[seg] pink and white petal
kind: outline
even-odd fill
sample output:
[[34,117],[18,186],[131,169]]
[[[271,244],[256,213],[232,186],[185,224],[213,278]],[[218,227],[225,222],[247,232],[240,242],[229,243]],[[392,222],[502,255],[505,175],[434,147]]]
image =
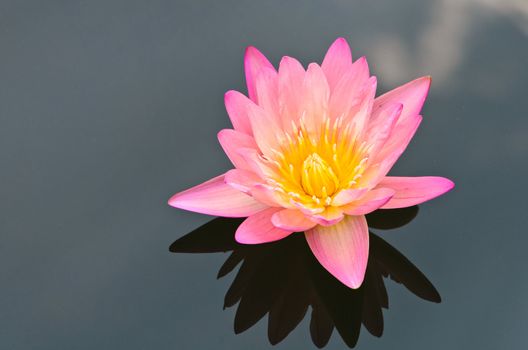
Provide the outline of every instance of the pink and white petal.
[[423,118],[419,114],[424,103],[430,87],[431,82],[431,78],[427,76],[419,78],[388,92],[383,95],[375,99],[372,116],[375,121],[380,109],[388,103],[401,103],[403,106],[400,116],[385,144],[381,152],[381,157],[385,156],[396,151],[403,153]]
[[[407,125],[396,125],[393,129],[391,135],[379,152],[370,160],[366,170],[362,177],[359,179],[358,184],[362,187],[374,188],[382,178],[386,176],[395,163],[399,158],[411,140],[419,126],[422,120],[422,116],[416,116],[409,119]],[[398,136],[394,136],[395,132]]]
[[243,217],[250,216],[269,207],[264,204],[260,203],[250,196],[233,188],[224,182],[224,175],[220,175],[199,185],[174,195],[169,199],[168,204],[174,207],[200,213],[211,215],[227,217]]
[[400,117],[398,123],[404,123],[408,118],[413,117],[419,114],[424,103],[430,87],[432,77],[426,76],[414,80],[390,91],[376,98],[374,105],[374,109],[373,113],[376,113],[376,110],[389,102],[401,103],[404,106]]
[[271,207],[275,207],[290,208],[294,207],[292,206],[287,199],[287,197],[282,194],[269,185],[260,183],[262,184],[257,184],[250,189],[250,193],[253,198],[260,202],[264,203]]
[[257,174],[260,178],[265,179],[272,177],[276,174],[274,171],[267,163],[262,157],[257,149],[251,148],[238,148],[236,151],[246,162],[248,166],[248,170],[249,170]]
[[395,190],[395,195],[380,209],[388,209],[408,207],[419,204],[439,196],[449,191],[454,187],[454,183],[450,180],[446,178],[429,176],[421,177],[391,177],[386,177],[380,181],[379,186],[391,188],[391,189]]
[[360,188],[356,189],[350,189],[342,190],[339,192],[333,197],[331,205],[334,206],[342,206],[357,200],[367,193],[368,189],[364,188]]
[[280,116],[279,110],[278,79],[278,72],[274,69],[266,68],[262,68],[260,72],[256,78],[256,90],[258,101],[258,105],[268,113],[268,115],[272,115],[274,119],[278,120]]
[[296,209],[284,209],[273,214],[272,219],[271,219],[274,226],[285,230],[289,230],[299,232],[307,230],[315,226],[316,223],[307,218],[300,210]]
[[346,216],[342,221],[335,225],[327,227],[317,226],[305,233],[307,241],[313,253],[319,262],[324,268],[345,285],[351,288],[356,289],[360,287],[363,281],[368,260],[369,248],[369,235],[367,223],[364,216]]
[[236,241],[242,244],[258,244],[276,241],[286,237],[294,231],[288,230],[284,230],[273,225],[271,219],[273,215],[280,209],[274,208],[269,208],[247,218],[238,228],[235,234]]
[[311,218],[314,215],[320,214],[320,213],[324,212],[325,209],[319,206],[305,204],[300,202],[293,199],[290,199],[290,203],[292,208],[296,208],[300,210],[302,213]]
[[384,205],[394,196],[395,192],[393,189],[387,188],[379,188],[371,190],[364,197],[357,201],[349,204],[341,209],[348,215],[365,215],[374,211],[378,209]]
[[232,169],[225,173],[225,183],[238,190],[245,193],[249,193],[252,187],[262,183],[262,179],[257,175],[251,171],[240,169]]
[[305,71],[300,62],[293,58],[286,56],[282,58],[279,67],[278,79],[279,91],[279,108],[281,111],[282,126],[284,130],[289,130],[291,126],[291,121],[297,121],[301,112],[302,98],[302,87],[305,75]]
[[366,82],[369,79],[370,75],[368,63],[365,56],[362,56],[352,64],[351,69],[356,75],[357,82],[358,86],[360,86]]
[[350,48],[347,42],[344,38],[338,38],[329,48],[324,58],[321,66],[328,81],[331,91],[343,75],[349,71],[352,64],[352,57]]
[[303,84],[303,97],[302,106],[304,122],[309,133],[316,132],[323,124],[322,122],[324,117],[328,112],[328,107],[330,92],[327,80],[320,66],[315,63],[311,63],[308,67]]
[[322,226],[331,226],[336,224],[343,220],[344,216],[343,211],[340,207],[336,207],[328,206],[320,213],[310,215],[310,219]]
[[226,109],[234,129],[237,131],[250,135],[252,135],[252,131],[248,113],[248,105],[254,103],[244,95],[237,91],[231,90],[225,93],[224,100]]
[[236,168],[245,169],[250,169],[249,165],[242,155],[238,151],[239,149],[244,148],[254,149],[257,150],[257,145],[253,137],[249,135],[235,130],[229,129],[224,129],[219,132],[217,136],[220,144],[227,156]]
[[333,88],[331,93],[329,105],[330,117],[332,121],[341,116],[346,117],[352,108],[360,104],[364,95],[364,88],[369,78],[368,67],[366,59],[362,57],[353,64],[353,68],[345,73]]
[[390,136],[395,125],[401,113],[403,106],[401,103],[387,103],[382,107],[378,108],[376,115],[373,114],[369,120],[366,133],[365,140],[370,146],[369,156],[373,158],[378,154],[383,147]]
[[280,145],[279,139],[284,134],[274,114],[264,110],[259,106],[253,106],[249,111],[249,115],[253,133],[256,142],[261,152],[265,155],[272,156],[274,149],[278,149]]
[[[412,139],[418,128],[423,118],[421,115],[415,115],[417,116],[409,117],[404,123],[400,123],[399,120],[393,128],[391,133],[384,144],[379,153],[382,159],[386,155],[394,152],[402,154]],[[375,159],[379,159],[378,155],[376,155]]]
[[345,119],[345,126],[349,121],[352,125],[353,129],[358,137],[363,134],[368,122],[373,106],[377,85],[377,79],[374,75],[368,79],[363,88],[363,92],[362,101],[357,106],[353,107],[348,111],[348,115]]
[[250,99],[256,103],[258,103],[258,97],[256,91],[256,86],[255,81],[257,76],[263,68],[267,68],[274,69],[273,65],[269,61],[259,50],[254,47],[248,46],[245,53],[244,64],[246,80],[248,91],[248,95]]
[[382,158],[379,154],[377,157],[379,160],[370,164],[369,163],[367,168],[358,181],[358,186],[362,188],[366,188],[371,189],[375,188],[379,182],[390,170],[401,154],[401,152],[394,152],[387,155],[383,155]]

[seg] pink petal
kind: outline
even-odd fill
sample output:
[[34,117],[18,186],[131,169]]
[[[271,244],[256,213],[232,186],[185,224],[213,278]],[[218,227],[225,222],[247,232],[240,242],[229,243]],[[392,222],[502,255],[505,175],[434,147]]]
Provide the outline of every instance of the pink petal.
[[380,181],[379,186],[387,187],[396,191],[395,195],[385,204],[380,208],[384,209],[401,208],[416,205],[424,202],[446,193],[454,187],[454,183],[449,179],[441,177],[394,177],[386,177]]
[[250,190],[250,194],[258,201],[266,204],[271,207],[275,207],[290,208],[294,206],[287,201],[286,197],[272,187],[268,185],[260,183],[254,186]]
[[290,199],[290,203],[291,203],[293,207],[298,209],[307,216],[311,217],[314,215],[324,212],[324,208],[319,207],[321,206],[311,205],[307,205],[306,203],[302,203],[297,201],[293,199]]
[[228,115],[235,130],[249,135],[252,135],[251,125],[249,120],[248,111],[248,105],[254,103],[244,95],[237,91],[231,90],[226,92],[224,96],[224,101]]
[[262,68],[266,67],[267,68],[274,69],[273,65],[269,61],[259,50],[251,46],[246,49],[244,61],[244,66],[245,70],[246,80],[248,91],[248,97],[256,103],[258,103],[258,97],[256,91],[255,79],[260,72]]
[[363,94],[361,103],[354,108],[348,110],[348,118],[345,118],[345,123],[347,123],[349,119],[357,135],[362,135],[365,128],[370,117],[374,101],[374,98],[377,86],[377,78],[373,76],[369,78],[365,85],[363,90]]
[[277,119],[279,118],[279,114],[278,75],[275,69],[266,68],[262,68],[259,73],[256,77],[256,90],[258,101],[258,105],[269,113],[273,115]]
[[327,227],[317,226],[305,233],[307,241],[313,253],[321,265],[340,281],[349,287],[355,289],[360,287],[363,281],[368,260],[369,246],[369,236],[367,223],[364,216],[346,216],[342,221],[335,225]]
[[272,112],[266,111],[259,106],[253,106],[249,111],[250,120],[254,137],[257,144],[262,153],[269,156],[273,155],[273,149],[279,149],[279,138],[283,133],[282,129],[278,123],[276,117]]
[[352,189],[342,190],[334,196],[331,204],[334,206],[341,206],[357,200],[365,194],[368,190],[363,188],[361,189]]
[[403,105],[402,111],[398,120],[386,142],[381,153],[381,157],[396,151],[403,153],[415,132],[421,120],[419,114],[429,90],[431,81],[431,77],[422,77],[388,92],[375,100],[372,115],[371,122],[374,123],[380,117],[379,113],[381,108],[388,103],[399,103]]
[[431,82],[431,77],[425,76],[414,80],[388,92],[376,98],[373,114],[375,114],[377,109],[389,102],[400,103],[404,106],[400,117],[399,123],[404,123],[409,118],[419,114],[429,90]]
[[250,171],[241,169],[230,169],[225,175],[224,179],[225,183],[236,189],[245,193],[249,193],[251,188],[262,182],[261,178],[254,173]]
[[259,177],[264,179],[272,177],[275,175],[273,169],[268,166],[265,161],[261,156],[258,150],[253,148],[245,148],[241,147],[235,151],[244,159],[248,166],[248,170],[249,170],[257,174]]
[[247,162],[241,154],[237,151],[242,148],[257,149],[257,145],[253,137],[241,132],[230,129],[224,129],[219,132],[217,136],[220,143],[224,151],[230,160],[236,168],[244,169],[248,169],[250,168]]
[[271,219],[274,226],[285,230],[289,230],[299,232],[307,230],[315,226],[316,223],[308,219],[300,210],[294,209],[284,209],[273,214],[272,219]]
[[378,109],[375,120],[370,119],[368,125],[366,136],[367,144],[371,145],[371,151],[368,153],[372,156],[377,155],[381,150],[390,136],[395,125],[402,112],[403,105],[399,103],[387,103]]
[[357,201],[349,204],[342,208],[344,212],[349,215],[364,215],[374,211],[378,209],[388,202],[394,195],[395,191],[389,188],[378,188],[368,192],[367,194]]
[[312,62],[308,67],[303,84],[303,96],[302,107],[304,114],[304,121],[309,132],[316,132],[322,124],[321,122],[327,113],[330,92],[327,80],[320,66]]
[[[422,116],[416,116],[410,120],[406,131],[400,130],[398,137],[390,136],[380,151],[374,155],[373,160],[369,162],[367,169],[357,183],[361,187],[374,188],[378,183],[390,170],[401,155],[409,143],[416,131],[422,120]],[[395,126],[392,133],[393,134],[398,126]]]
[[336,207],[328,206],[320,213],[310,215],[311,220],[312,220],[323,226],[331,226],[341,221],[344,217],[342,209],[340,207]]
[[305,71],[300,62],[293,58],[286,56],[281,59],[279,67],[278,82],[279,80],[279,105],[283,108],[282,115],[282,127],[285,129],[289,129],[291,125],[291,120],[297,121],[301,112],[302,96],[302,87],[305,75]]
[[233,188],[224,182],[224,175],[220,175],[199,185],[174,195],[169,199],[168,204],[174,207],[204,214],[228,217],[244,217],[252,215],[269,207],[258,202],[250,196],[239,191]]
[[344,74],[332,90],[329,105],[331,119],[333,120],[341,116],[347,116],[354,106],[359,106],[365,93],[364,89],[369,78],[369,71],[366,59],[362,57],[353,64],[351,69]]
[[327,79],[331,90],[334,87],[344,74],[349,71],[352,64],[352,57],[349,45],[344,38],[338,38],[329,48],[323,60],[322,67]]
[[257,244],[275,241],[286,237],[292,233],[292,231],[284,230],[276,227],[272,224],[271,219],[272,215],[281,209],[273,208],[269,208],[247,218],[238,228],[235,234],[236,241],[243,244]]

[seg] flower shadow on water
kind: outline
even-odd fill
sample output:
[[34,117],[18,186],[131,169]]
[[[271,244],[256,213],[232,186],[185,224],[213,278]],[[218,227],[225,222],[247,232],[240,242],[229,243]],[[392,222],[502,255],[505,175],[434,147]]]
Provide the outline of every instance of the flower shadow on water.
[[[237,334],[247,330],[268,314],[268,338],[271,344],[279,344],[302,320],[311,308],[310,332],[313,343],[320,349],[327,344],[335,328],[350,349],[356,345],[362,324],[373,336],[381,337],[384,328],[382,308],[389,309],[389,299],[383,278],[389,278],[403,285],[418,297],[437,303],[441,301],[440,295],[425,275],[401,253],[380,237],[370,231],[370,248],[368,265],[364,281],[360,288],[352,289],[342,284],[321,266],[311,252],[302,234],[294,234],[285,239],[271,243],[256,245],[241,245],[234,240],[234,233],[243,219],[216,218],[174,242],[169,248],[172,253],[208,253],[233,251],[219,270],[218,278],[225,276],[241,265],[224,299],[224,308],[238,305],[234,323],[234,330]],[[369,227],[375,229],[393,229],[409,223],[418,214],[418,206],[400,209],[379,210],[367,216]]]

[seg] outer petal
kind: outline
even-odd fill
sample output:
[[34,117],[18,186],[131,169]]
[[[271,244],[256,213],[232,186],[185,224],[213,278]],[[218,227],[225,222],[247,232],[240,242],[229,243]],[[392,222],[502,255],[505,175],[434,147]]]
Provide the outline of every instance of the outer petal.
[[272,224],[271,219],[272,215],[277,212],[278,208],[269,208],[247,218],[238,228],[235,235],[236,241],[243,244],[257,244],[270,242],[279,240],[291,234],[293,231],[284,230],[276,227]]
[[248,114],[248,105],[254,103],[244,95],[237,91],[231,90],[225,93],[224,100],[226,109],[234,129],[238,131],[252,136],[252,132]]
[[251,188],[262,182],[262,180],[254,173],[250,171],[241,169],[230,169],[225,175],[224,179],[225,183],[236,189],[245,193],[249,193]]
[[273,225],[282,229],[298,232],[304,231],[309,229],[317,225],[316,223],[308,219],[300,210],[294,209],[284,209],[273,214],[271,221],[272,220]]
[[252,137],[247,134],[230,129],[224,129],[219,132],[217,136],[220,143],[224,151],[230,160],[236,168],[245,169],[249,169],[250,167],[247,162],[238,151],[239,149],[246,148],[253,149],[257,150],[257,145],[253,137]]
[[369,162],[367,169],[363,175],[359,180],[359,186],[363,187],[374,188],[389,171],[401,155],[409,143],[416,131],[422,120],[422,116],[415,116],[406,127],[407,129],[403,132],[399,132],[399,137],[390,137],[380,151],[373,158],[372,162]]
[[308,243],[317,260],[335,277],[350,288],[359,288],[363,281],[368,260],[369,246],[369,236],[367,223],[364,216],[347,216],[342,221],[335,225],[326,227],[318,226],[306,232],[305,235]]
[[244,61],[244,65],[249,98],[258,104],[258,97],[256,91],[255,81],[257,76],[263,67],[274,69],[273,65],[269,61],[259,50],[251,46],[246,49]]
[[169,199],[168,204],[174,207],[205,214],[227,217],[244,217],[252,215],[269,207],[258,202],[248,195],[233,188],[224,182],[224,175],[220,175],[210,180],[173,196]]
[[396,191],[395,195],[380,209],[388,209],[408,207],[419,204],[446,193],[454,187],[454,183],[449,179],[441,177],[385,177],[379,184],[380,187],[387,187]]
[[394,195],[395,191],[389,188],[378,188],[368,192],[364,197],[357,201],[349,204],[342,208],[344,212],[349,215],[364,215],[374,211],[378,209],[388,202]]
[[329,48],[323,60],[322,66],[321,66],[326,76],[331,90],[335,86],[340,79],[350,68],[352,64],[352,57],[350,47],[344,38],[338,38]]
[[426,76],[414,80],[388,92],[382,95],[377,98],[374,105],[373,116],[375,116],[378,108],[379,108],[388,102],[402,103],[403,109],[398,124],[404,123],[409,118],[419,114],[424,103],[430,87],[432,77]]
[[402,112],[403,105],[399,103],[387,103],[378,109],[379,114],[375,121],[370,120],[367,127],[366,140],[367,144],[371,145],[370,155],[373,156],[377,155],[383,147],[390,136],[395,125]]
[[431,77],[422,77],[408,83],[386,93],[375,100],[371,120],[371,124],[376,124],[379,119],[383,117],[381,114],[382,107],[388,103],[399,103],[404,105],[398,120],[380,153],[381,158],[393,152],[403,153],[415,132],[422,119],[419,114],[429,90],[431,81]]

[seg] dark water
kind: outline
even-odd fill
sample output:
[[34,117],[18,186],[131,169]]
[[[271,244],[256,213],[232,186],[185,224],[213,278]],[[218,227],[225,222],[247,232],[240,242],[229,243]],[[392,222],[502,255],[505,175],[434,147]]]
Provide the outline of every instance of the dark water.
[[[362,327],[357,349],[523,349],[528,341],[525,329],[528,322],[526,261],[527,227],[525,179],[528,171],[528,69],[528,6],[522,1],[465,0],[403,1],[243,1],[0,1],[0,278],[0,349],[269,349],[267,318],[237,336],[233,332],[237,306],[223,310],[225,295],[233,282],[237,269],[217,281],[216,274],[230,253],[198,254],[171,254],[168,245],[212,218],[167,207],[169,195],[228,170],[229,164],[216,140],[217,131],[230,125],[223,106],[223,93],[229,89],[244,90],[242,57],[245,46],[256,45],[276,64],[282,55],[296,56],[304,63],[321,60],[327,47],[338,36],[346,37],[356,58],[365,54],[382,92],[421,75],[432,74],[433,83],[419,131],[392,173],[396,175],[439,175],[453,179],[458,187],[449,194],[420,206],[420,213],[411,223],[393,230],[372,230],[375,235],[408,258],[431,281],[442,297],[440,305],[421,299],[402,284],[385,280],[390,309],[383,311],[383,336],[377,339]],[[310,349],[310,312],[276,349]],[[326,349],[342,349],[346,344],[335,330]],[[297,245],[302,255],[302,241],[293,239],[283,243]],[[355,304],[338,304],[351,309],[359,307],[358,297]],[[370,320],[374,334],[379,323]]]

